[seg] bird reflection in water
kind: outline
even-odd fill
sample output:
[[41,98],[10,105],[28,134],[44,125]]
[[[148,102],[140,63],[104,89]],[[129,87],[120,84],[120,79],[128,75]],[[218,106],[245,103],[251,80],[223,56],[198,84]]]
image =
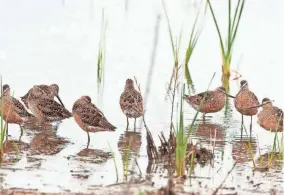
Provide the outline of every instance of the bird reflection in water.
[[57,130],[59,126],[60,123],[57,123],[54,125],[46,123],[41,123],[40,125],[36,123],[35,124],[29,123],[28,128],[29,128],[29,132],[34,133],[34,136],[30,144],[30,148],[29,155],[37,155],[41,154],[46,155],[53,155],[57,154],[66,146],[69,141],[62,137],[57,136]]
[[131,158],[133,155],[134,154],[138,154],[140,150],[142,142],[141,141],[141,133],[129,131],[126,131],[123,135],[122,133],[119,139],[118,146],[118,147],[122,157],[123,165],[123,172],[125,182],[127,179],[127,175],[128,175],[130,171],[129,169],[129,165],[131,165]]
[[201,123],[197,124],[195,131],[195,136],[200,138],[204,138],[206,139],[202,139],[201,142],[206,142],[206,144],[214,143],[215,140],[215,146],[220,147],[224,146],[225,142],[224,141],[224,129],[221,125],[212,123],[205,122],[207,123]]
[[234,160],[240,164],[248,162],[249,162],[253,161],[251,152],[253,153],[253,157],[255,155],[256,151],[257,145],[255,137],[252,137],[251,141],[249,138],[250,137],[243,138],[245,137],[238,137],[233,140],[232,149],[232,156]]
[[29,146],[29,144],[22,141],[14,140],[6,140],[3,144],[3,158],[2,165],[10,165],[14,164],[19,161],[20,161],[22,157],[24,152],[28,150]]

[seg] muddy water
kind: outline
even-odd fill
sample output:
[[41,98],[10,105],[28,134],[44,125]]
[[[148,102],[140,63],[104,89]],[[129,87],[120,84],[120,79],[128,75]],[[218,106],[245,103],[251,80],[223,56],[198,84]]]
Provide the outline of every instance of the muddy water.
[[[72,118],[51,126],[27,125],[24,135],[19,143],[20,129],[15,125],[10,125],[9,130],[11,143],[7,158],[12,160],[4,163],[1,169],[1,188],[25,188],[53,192],[63,191],[86,192],[97,186],[117,183],[114,164],[109,154],[109,144],[115,154],[120,183],[126,179],[123,175],[123,160],[125,153],[123,147],[132,139],[129,167],[132,166],[134,153],[138,154],[137,161],[144,178],[151,167],[154,170],[150,177],[154,183],[154,188],[167,184],[167,171],[163,170],[161,165],[148,166],[145,133],[144,129],[140,129],[140,133],[125,133],[126,120],[119,106],[119,97],[124,87],[125,79],[136,76],[144,93],[153,44],[154,30],[157,14],[161,14],[161,19],[154,72],[147,104],[146,116],[148,125],[157,144],[159,143],[158,135],[162,130],[167,136],[169,132],[170,104],[165,98],[166,92],[165,87],[170,78],[173,61],[165,17],[160,0],[135,2],[131,1],[44,1],[0,1],[0,55],[1,73],[4,83],[9,83],[17,98],[24,95],[33,84],[56,83],[60,85],[60,95],[66,107],[71,110],[73,102],[82,95],[89,95],[107,117],[117,128],[116,133],[99,133],[91,135],[90,150],[85,150],[88,135],[77,126]],[[277,167],[266,172],[253,172],[253,166],[246,148],[240,142],[240,115],[234,108],[231,100],[228,113],[223,110],[207,119],[205,124],[199,126],[195,133],[195,139],[200,141],[203,146],[210,146],[210,139],[216,131],[215,153],[214,166],[197,164],[194,170],[194,178],[185,182],[184,190],[209,192],[221,183],[235,162],[239,162],[224,184],[223,193],[254,194],[269,194],[272,190],[281,191],[283,182],[283,170]],[[248,79],[250,87],[260,99],[268,97],[274,100],[277,106],[284,108],[283,91],[278,88],[283,81],[283,28],[281,28],[283,13],[279,10],[283,5],[282,0],[262,1],[247,1],[234,50],[232,69],[238,69],[244,79]],[[196,92],[205,90],[213,73],[217,72],[212,84],[213,89],[221,84],[221,60],[217,34],[209,10],[203,21],[204,26],[190,65],[191,72]],[[189,37],[189,31],[199,5],[198,1],[166,1],[174,36],[178,36],[182,27],[183,31],[181,54],[182,56]],[[106,56],[104,89],[100,102],[98,99],[96,77],[96,66],[99,41],[102,8],[104,7],[108,22],[106,41]],[[258,126],[254,116],[253,121],[253,146],[255,158],[272,150],[273,135]],[[225,29],[226,1],[213,1],[217,18],[224,19],[220,21],[221,28]],[[185,104],[185,122],[189,125],[196,111]],[[239,81],[230,80],[231,94],[237,93]],[[245,125],[249,128],[249,118],[245,117]],[[135,173],[139,173],[138,168],[134,168]]]

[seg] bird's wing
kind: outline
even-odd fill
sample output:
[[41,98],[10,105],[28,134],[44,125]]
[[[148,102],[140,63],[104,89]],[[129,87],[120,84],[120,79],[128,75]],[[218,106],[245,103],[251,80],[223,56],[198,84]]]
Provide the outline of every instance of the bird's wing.
[[20,101],[13,97],[12,96],[12,101],[14,108],[15,112],[17,113],[22,117],[32,117],[33,115],[29,113],[21,103]]

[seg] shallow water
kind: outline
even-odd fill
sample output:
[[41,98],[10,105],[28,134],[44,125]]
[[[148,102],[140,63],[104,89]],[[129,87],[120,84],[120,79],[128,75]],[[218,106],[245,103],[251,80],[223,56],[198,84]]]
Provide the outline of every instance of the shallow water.
[[[136,76],[144,94],[153,45],[154,31],[157,14],[161,14],[161,19],[154,71],[147,102],[146,115],[147,122],[157,146],[159,143],[158,136],[162,130],[167,137],[169,133],[170,117],[170,103],[166,96],[166,85],[171,75],[173,60],[166,20],[161,2],[146,0],[138,2],[130,1],[76,1],[72,0],[54,1],[42,1],[0,1],[0,64],[3,82],[9,84],[17,98],[24,95],[32,85],[57,83],[60,87],[60,95],[66,107],[71,110],[74,101],[82,95],[89,95],[107,117],[117,128],[116,133],[108,132],[92,134],[90,148],[96,150],[86,151],[89,156],[102,152],[110,152],[108,142],[115,154],[119,177],[119,182],[123,181],[123,150],[118,148],[126,143],[130,136],[133,141],[131,151],[139,153],[137,160],[144,178],[148,167],[145,129],[140,129],[141,134],[125,133],[126,120],[119,106],[119,98],[127,78]],[[19,158],[16,162],[4,164],[1,170],[1,184],[4,189],[12,187],[38,189],[42,191],[90,191],[92,185],[108,185],[116,182],[114,162],[108,155],[98,155],[98,159],[91,159],[84,157],[87,138],[86,133],[79,128],[72,118],[63,121],[56,127],[40,127],[28,126],[21,140],[31,145],[24,150],[16,153]],[[283,13],[280,8],[284,5],[281,0],[268,1],[264,0],[257,1],[249,0],[246,4],[233,55],[232,69],[238,69],[244,79],[248,79],[250,88],[255,92],[260,100],[265,96],[275,100],[275,105],[284,108],[283,90],[279,90],[279,85],[284,82],[282,53],[283,49]],[[225,110],[215,114],[211,114],[206,125],[199,126],[194,135],[205,146],[210,146],[210,131],[213,138],[216,129],[216,140],[214,168],[209,165],[203,167],[197,164],[194,170],[195,179],[186,180],[185,190],[197,190],[215,188],[221,183],[235,162],[239,162],[224,184],[228,189],[222,189],[223,193],[236,191],[240,194],[269,194],[272,189],[282,190],[283,172],[281,168],[272,169],[267,172],[253,172],[253,166],[248,153],[239,142],[241,117],[234,107],[231,99],[228,113],[225,116]],[[204,21],[202,33],[190,64],[190,69],[196,93],[206,90],[211,77],[216,72],[211,88],[221,85],[221,60],[217,34],[209,10]],[[183,57],[189,36],[189,31],[197,11],[198,1],[181,1],[166,1],[173,33],[177,37],[181,28],[183,28],[181,54]],[[102,7],[108,20],[106,39],[105,81],[101,101],[98,101],[96,74],[97,53],[99,44]],[[271,150],[274,135],[262,129],[253,117],[253,133],[255,158]],[[167,171],[163,170],[160,165],[156,165],[158,172],[151,174],[156,188],[165,185],[167,181]],[[216,18],[223,18],[221,26],[225,29],[227,3],[215,0],[213,6],[217,9]],[[185,104],[185,118],[187,127],[196,113],[189,105]],[[17,125],[9,125],[10,140],[19,140],[20,131]],[[232,75],[230,83],[230,94],[237,93],[239,86]],[[245,116],[245,125],[249,128],[249,118]],[[132,166],[134,154],[131,154],[130,167]],[[52,149],[45,149],[47,145]]]

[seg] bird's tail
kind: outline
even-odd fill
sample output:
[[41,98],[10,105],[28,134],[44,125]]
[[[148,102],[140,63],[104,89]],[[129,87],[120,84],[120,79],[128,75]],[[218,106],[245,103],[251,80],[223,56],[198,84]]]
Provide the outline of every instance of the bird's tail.
[[99,122],[102,124],[100,124],[102,127],[103,128],[107,131],[115,131],[116,127],[114,126],[109,122],[105,119],[104,119]]

